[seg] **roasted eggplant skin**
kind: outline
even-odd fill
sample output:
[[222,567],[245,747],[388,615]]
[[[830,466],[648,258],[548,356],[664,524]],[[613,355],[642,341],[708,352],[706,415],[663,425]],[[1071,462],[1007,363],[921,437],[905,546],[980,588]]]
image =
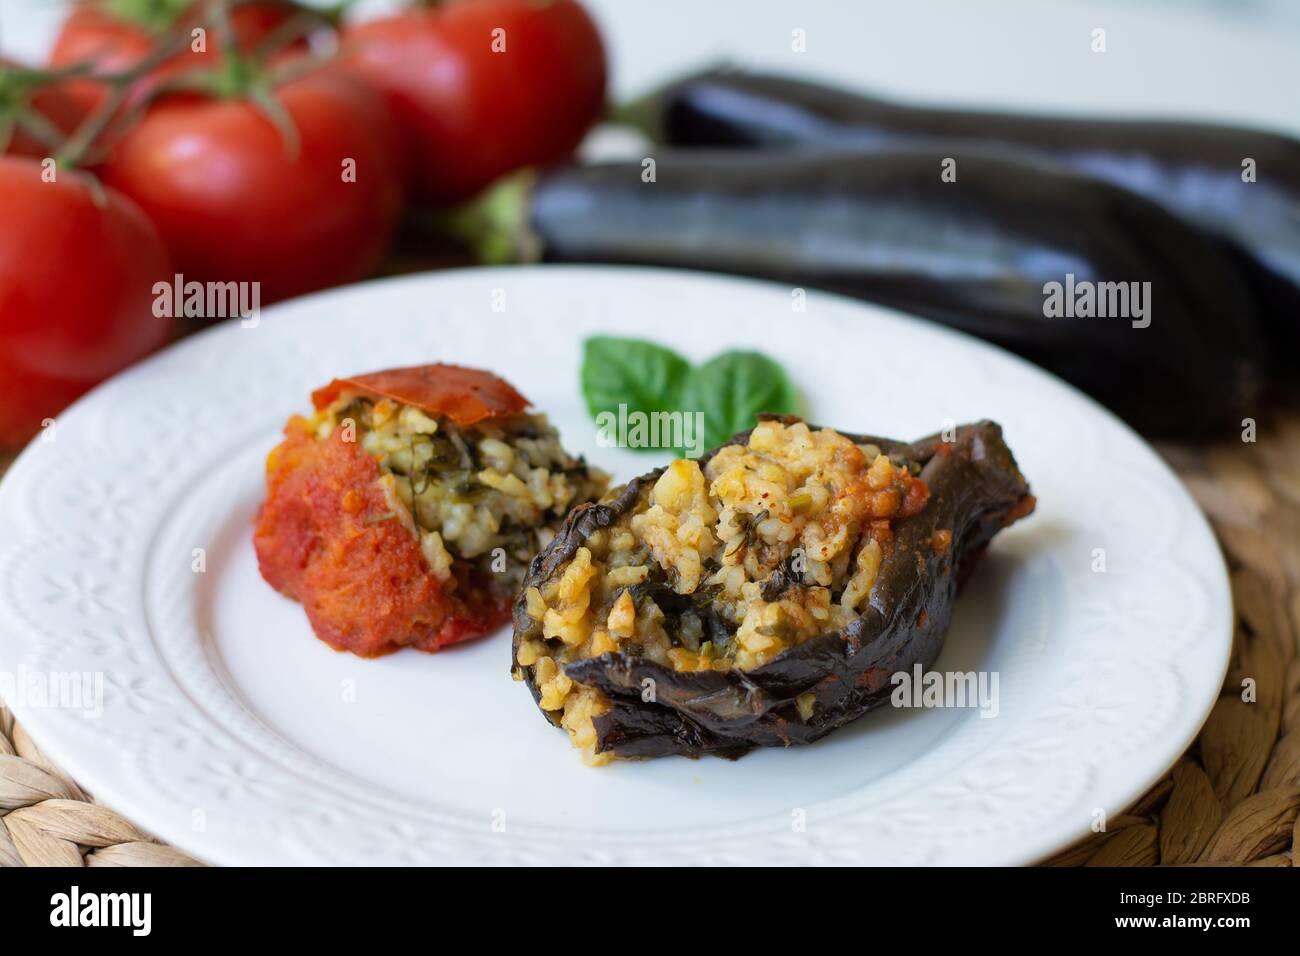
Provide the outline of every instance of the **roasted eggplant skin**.
[[[942,154],[927,152],[881,154],[681,150],[657,153],[657,182],[643,183],[641,163],[613,163],[553,170],[535,184],[530,227],[547,261],[605,262],[671,266],[742,274],[855,296],[943,322],[1019,353],[1096,397],[1142,431],[1165,436],[1190,436],[1239,428],[1267,378],[1260,317],[1244,278],[1221,244],[1134,193],[1055,168],[985,156],[962,158],[954,183],[941,180]],[[1125,316],[1046,316],[1046,286],[1072,276],[1093,283],[1149,283],[1148,327],[1138,328]]]
[[[1273,335],[1284,347],[1300,343],[1300,146],[1294,138],[1262,130],[1188,122],[1047,116],[919,106],[896,103],[787,77],[733,70],[712,70],[672,83],[649,106],[650,123],[667,144],[693,147],[842,148],[868,152],[934,147],[956,157],[981,148],[1008,157],[1050,162],[1138,193],[1208,232],[1228,240],[1240,252],[1257,297],[1270,316]],[[1253,160],[1256,178],[1243,181],[1243,162]],[[1284,370],[1293,374],[1300,366],[1298,358]]]
[[[958,588],[998,530],[1033,511],[1034,501],[996,422],[984,421],[957,428],[951,442],[937,434],[913,443],[842,433],[856,443],[877,445],[887,454],[919,463],[931,497],[920,514],[893,522],[894,546],[883,562],[864,613],[848,627],[807,640],[757,669],[682,673],[619,651],[565,665],[565,673],[574,681],[600,689],[614,706],[594,720],[598,752],[633,758],[673,755],[738,757],[755,747],[811,743],[887,701],[892,691],[891,676],[919,664],[928,669],[940,654]],[[633,480],[614,499],[574,510],[551,545],[533,560],[514,610],[513,661],[522,640],[540,636],[539,625],[529,616],[523,593],[559,574],[592,533],[615,523],[664,472],[661,468]],[[815,695],[814,715],[805,722],[798,713],[796,699],[809,691]],[[515,667],[538,703],[541,697],[531,667]],[[950,546],[936,547],[935,531],[951,530]],[[749,431],[736,434],[727,444],[746,444]],[[791,424],[799,420],[790,416],[759,416]],[[644,700],[646,687],[654,687],[653,700]],[[715,449],[699,460],[702,467],[719,449]]]

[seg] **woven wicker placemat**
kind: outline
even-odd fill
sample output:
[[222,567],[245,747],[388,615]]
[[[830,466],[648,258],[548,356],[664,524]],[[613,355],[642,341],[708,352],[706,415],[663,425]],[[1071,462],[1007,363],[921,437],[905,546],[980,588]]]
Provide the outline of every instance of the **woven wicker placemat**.
[[[1222,693],[1200,736],[1176,766],[1127,811],[1106,821],[1106,828],[1046,862],[1065,866],[1220,865],[1291,866],[1300,809],[1300,508],[1300,416],[1267,427],[1255,441],[1215,446],[1167,445],[1160,448],[1210,518],[1229,562],[1236,612],[1234,650]],[[98,802],[45,757],[6,708],[0,705],[0,866],[152,866],[197,865],[191,858],[162,844]]]
[[1198,738],[1176,765],[1124,814],[1108,820],[1106,828],[1050,859],[1047,864],[1068,866],[1215,865],[1291,866],[1300,810],[1300,550],[1300,417],[1289,417],[1262,430],[1256,440],[1217,445],[1163,445],[1158,447],[1209,517],[1228,562],[1236,614],[1232,656],[1220,696]]

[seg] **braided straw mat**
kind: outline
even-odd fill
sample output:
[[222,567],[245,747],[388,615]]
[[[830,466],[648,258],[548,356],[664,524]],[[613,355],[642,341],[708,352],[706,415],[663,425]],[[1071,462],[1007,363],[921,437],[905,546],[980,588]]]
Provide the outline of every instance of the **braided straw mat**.
[[[1230,865],[1291,866],[1293,847],[1300,839],[1300,621],[1300,416],[1261,433],[1258,442],[1215,446],[1165,445],[1159,449],[1179,473],[1212,521],[1229,562],[1236,612],[1234,651],[1222,693],[1199,737],[1177,764],[1125,813],[1109,818],[1105,831],[1094,834],[1046,862],[1063,866]],[[0,703],[0,866],[197,866],[196,861],[164,845],[96,800],[44,756],[11,713]]]

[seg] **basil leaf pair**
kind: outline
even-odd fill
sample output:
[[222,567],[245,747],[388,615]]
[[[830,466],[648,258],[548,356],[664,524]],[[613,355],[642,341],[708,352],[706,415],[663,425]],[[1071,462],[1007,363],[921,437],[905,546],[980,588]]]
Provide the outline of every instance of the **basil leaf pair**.
[[[694,455],[723,443],[737,432],[754,426],[757,412],[799,413],[798,395],[780,365],[757,351],[728,351],[696,367],[674,351],[644,340],[596,335],[586,340],[580,380],[589,411],[598,422],[642,422],[654,415],[687,415],[703,413],[703,437],[689,448],[680,444],[680,428],[671,447],[677,453]],[[661,450],[666,445],[662,440],[657,443],[626,442],[637,450]],[[698,438],[689,424],[686,433]]]

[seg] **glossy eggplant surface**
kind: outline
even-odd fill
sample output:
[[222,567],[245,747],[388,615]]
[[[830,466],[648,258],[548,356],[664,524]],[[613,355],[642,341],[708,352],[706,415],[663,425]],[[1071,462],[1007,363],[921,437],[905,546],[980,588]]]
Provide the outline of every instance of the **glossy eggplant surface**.
[[532,198],[529,224],[546,260],[652,264],[736,273],[848,294],[943,322],[1018,352],[1080,387],[1144,430],[1165,435],[1189,435],[1237,428],[1267,376],[1260,318],[1236,260],[1221,243],[1132,192],[1050,166],[980,155],[949,165],[938,152],[887,153],[683,150],[657,153],[651,182],[644,163],[618,163],[557,169],[539,179]]
[[1287,348],[1300,342],[1300,140],[1270,132],[1223,125],[1131,118],[1082,118],[925,107],[891,102],[821,85],[772,75],[722,70],[706,72],[672,84],[651,107],[652,121],[667,143],[683,146],[832,147],[872,152],[935,147],[957,158],[981,149],[1004,157],[1052,162],[1138,193],[1239,248],[1260,306],[1279,345]]

